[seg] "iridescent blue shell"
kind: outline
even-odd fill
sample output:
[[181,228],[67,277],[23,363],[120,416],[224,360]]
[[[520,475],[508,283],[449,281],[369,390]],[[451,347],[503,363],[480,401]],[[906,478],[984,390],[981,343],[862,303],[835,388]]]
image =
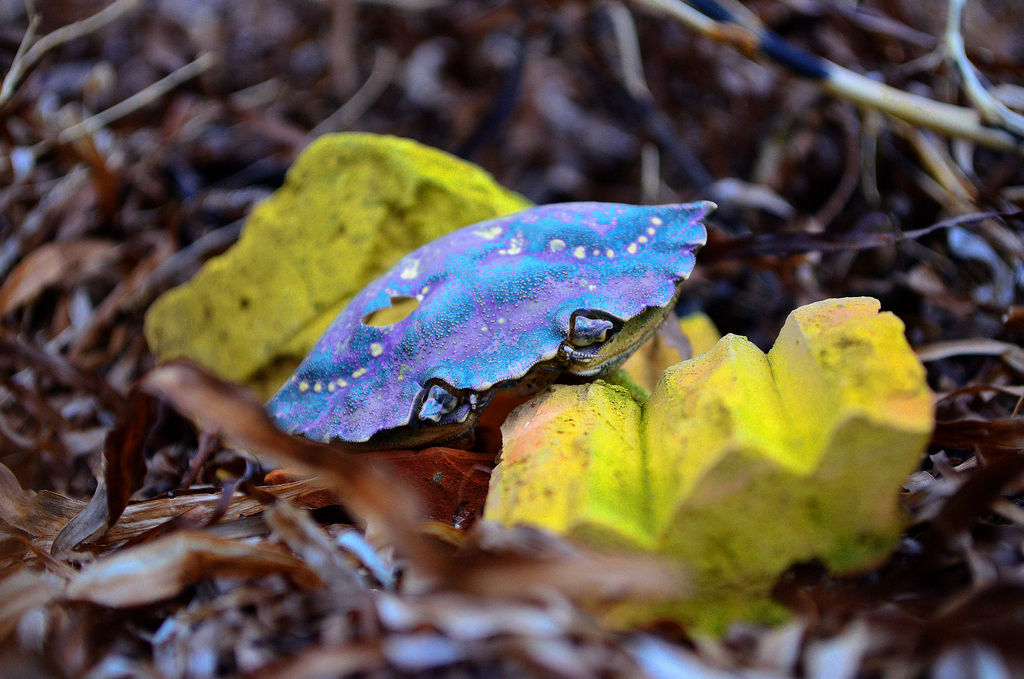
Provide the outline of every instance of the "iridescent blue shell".
[[[694,265],[694,253],[707,239],[701,219],[715,206],[711,202],[654,206],[596,203],[552,204],[465,227],[416,249],[352,299],[268,406],[281,428],[319,441],[380,442],[389,445],[413,445],[450,437],[471,429],[480,410],[496,389],[536,390],[564,371],[587,377],[600,376],[625,359],[665,316]],[[373,322],[378,312],[404,297],[419,303],[411,313],[388,326]],[[635,319],[654,320],[653,326],[630,339],[617,341]]]

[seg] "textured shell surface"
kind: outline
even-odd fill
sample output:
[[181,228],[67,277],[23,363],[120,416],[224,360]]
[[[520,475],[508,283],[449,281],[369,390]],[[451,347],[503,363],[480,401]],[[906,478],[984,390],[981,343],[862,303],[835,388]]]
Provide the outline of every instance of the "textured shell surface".
[[[425,419],[424,399],[436,396],[437,384],[464,401],[472,412],[483,405],[474,396],[489,396],[494,390],[517,384],[541,365],[558,369],[560,355],[573,333],[574,313],[626,322],[655,307],[667,308],[676,298],[680,283],[693,271],[695,251],[707,240],[701,220],[715,205],[707,201],[687,204],[650,206],[604,203],[571,203],[547,205],[465,227],[419,247],[355,296],[337,317],[291,377],[267,406],[282,429],[322,441],[366,442],[380,432],[407,427],[422,429],[436,424]],[[367,320],[402,297],[417,300],[415,310],[390,325],[379,327]]]

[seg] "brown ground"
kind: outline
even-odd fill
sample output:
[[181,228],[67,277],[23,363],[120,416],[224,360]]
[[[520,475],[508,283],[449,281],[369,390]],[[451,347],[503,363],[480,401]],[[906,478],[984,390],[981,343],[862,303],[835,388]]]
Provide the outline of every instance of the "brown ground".
[[[1021,155],[986,150],[860,110],[766,61],[754,61],[668,20],[634,12],[650,100],[640,100],[622,77],[613,3],[159,0],[115,3],[116,20],[43,50],[18,53],[30,23],[23,0],[0,0],[0,72],[17,60],[27,68],[0,97],[0,355],[0,662],[2,676],[637,676],[702,676],[692,663],[774,677],[1019,676],[1024,670],[1023,420],[1017,414],[1024,391],[1024,240],[1019,212],[1024,199]],[[913,346],[974,338],[925,355],[940,421],[929,456],[905,487],[911,524],[888,564],[858,578],[837,579],[811,563],[794,568],[777,585],[777,598],[795,611],[794,623],[779,630],[737,626],[720,642],[698,642],[673,625],[616,634],[599,628],[570,601],[601,593],[562,544],[534,534],[433,525],[430,538],[411,530],[402,488],[376,492],[379,480],[360,460],[318,460],[316,447],[278,441],[238,392],[189,372],[162,373],[161,401],[132,386],[155,365],[140,331],[147,304],[231,243],[250,207],[278,186],[297,153],[318,133],[360,129],[408,136],[473,160],[537,203],[565,200],[664,202],[710,197],[721,204],[686,302],[767,348],[792,307],[829,296],[872,295],[904,320]],[[772,30],[819,55],[925,97],[967,105],[955,70],[936,53],[945,20],[944,2],[877,0],[865,4],[765,0],[748,4]],[[252,484],[262,476],[235,451],[196,431],[170,404],[187,413],[191,402],[223,433],[233,427],[296,461],[324,465],[331,484],[368,521],[377,556],[365,556],[354,517],[303,482],[270,487],[274,495],[317,507],[311,518]],[[997,92],[1019,105],[1024,99],[1024,6],[989,0],[968,6],[964,34],[970,57]],[[105,4],[92,0],[36,0],[36,39],[94,14]],[[133,544],[137,572],[85,583],[74,575],[83,563],[113,557]],[[1007,215],[954,225],[897,243],[891,236],[978,211]],[[141,92],[144,100],[108,120],[102,113]],[[186,75],[198,71],[162,93],[151,86],[169,73]]]

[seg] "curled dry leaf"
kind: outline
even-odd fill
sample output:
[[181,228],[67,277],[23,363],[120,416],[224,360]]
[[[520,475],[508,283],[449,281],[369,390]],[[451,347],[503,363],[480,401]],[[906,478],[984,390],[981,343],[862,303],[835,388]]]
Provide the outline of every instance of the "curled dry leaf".
[[283,574],[303,588],[320,587],[321,581],[314,571],[298,559],[275,549],[243,542],[218,538],[195,532],[182,532],[141,545],[122,550],[114,555],[101,560],[84,570],[67,585],[66,595],[69,599],[90,602],[111,607],[131,607],[157,602],[177,595],[190,585],[206,577],[258,577],[273,574]]
[[143,379],[143,389],[167,399],[207,431],[216,432],[232,445],[320,474],[320,483],[334,491],[341,502],[363,517],[389,540],[419,572],[432,578],[442,587],[466,591],[498,593],[508,597],[533,595],[553,588],[575,596],[604,600],[628,597],[667,597],[678,595],[682,586],[679,569],[649,556],[609,555],[583,550],[565,549],[555,557],[524,551],[517,554],[495,554],[478,544],[469,544],[454,558],[449,558],[439,545],[421,534],[417,527],[422,515],[411,491],[394,477],[381,474],[372,464],[373,457],[347,452],[342,444],[327,445],[288,435],[276,429],[261,405],[247,390],[214,377],[193,363],[178,360],[155,369]]
[[125,399],[105,377],[82,368],[64,356],[37,345],[0,327],[0,365],[9,364],[22,368],[29,368],[57,383],[91,395],[97,399],[104,408],[114,413],[121,413],[125,408]]
[[334,544],[326,532],[312,519],[307,511],[279,501],[266,510],[264,519],[275,535],[306,563],[328,587],[341,594],[353,596],[361,591],[359,576]]
[[36,607],[45,605],[56,598],[62,590],[59,579],[54,575],[39,571],[22,569],[4,578],[0,583],[0,641],[7,638],[23,614]]
[[[88,503],[50,491],[31,492],[22,490],[13,474],[0,463],[0,520],[23,532],[37,548],[49,551],[56,535],[74,518],[85,510]],[[220,513],[221,492],[185,491],[170,497],[160,497],[129,504],[115,524],[95,541],[95,548],[108,549],[153,533],[178,517],[186,516],[196,525],[205,525]],[[264,490],[278,499],[301,502],[308,497],[321,492],[322,484],[314,480],[303,480],[269,487]],[[227,512],[231,516],[243,519],[257,515],[264,510],[266,504],[261,500],[236,492],[232,496]],[[0,558],[0,568],[14,564]]]
[[991,508],[1000,498],[1003,493],[1019,493],[1024,479],[1024,456],[1018,451],[996,456],[978,469],[963,481],[938,513],[924,537],[924,544],[933,549],[940,549],[955,544],[965,532],[969,530],[976,519]]
[[967,419],[938,422],[932,437],[932,444],[956,448],[978,448],[987,453],[1018,452],[1024,449],[1024,421],[1020,418],[1007,418],[995,420]]
[[96,538],[112,526],[121,515],[134,491],[138,489],[145,475],[144,446],[155,416],[154,399],[147,394],[136,392],[129,400],[129,405],[122,423],[108,433],[104,442],[102,471],[93,496],[86,508],[65,525],[52,543],[51,552],[57,554],[76,548],[82,543]]
[[22,530],[29,531],[29,523],[26,518],[30,515],[33,497],[33,493],[24,490],[11,470],[4,465],[0,463],[0,520],[9,525]]
[[260,671],[259,676],[263,679],[316,679],[355,675],[360,672],[369,675],[375,670],[380,672],[387,666],[383,651],[378,643],[366,643],[358,645],[323,646],[307,650],[297,657],[285,659],[274,667]]
[[988,338],[969,338],[965,339],[934,343],[919,347],[915,350],[920,360],[924,362],[929,362],[952,357],[963,356],[981,355],[998,356],[1017,373],[1024,374],[1024,348],[1017,345]]
[[[109,547],[133,540],[157,530],[169,520],[186,515],[198,525],[205,525],[221,512],[222,493],[205,491],[176,492],[173,496],[156,498],[129,504],[120,519],[106,534],[97,540],[97,546]],[[258,515],[267,505],[259,499],[235,491],[225,514],[234,517],[245,518]],[[298,481],[263,489],[278,499],[293,501],[319,491],[319,486],[311,481]]]
[[0,288],[0,317],[5,315],[33,299],[47,288],[60,282],[67,284],[91,272],[97,271],[117,257],[118,246],[110,241],[91,239],[80,240],[47,244],[33,251],[12,271]]
[[[453,525],[457,528],[466,528],[482,513],[491,471],[495,463],[497,453],[480,453],[444,447],[431,447],[420,451],[408,450],[380,451],[366,454],[384,465],[419,494],[424,518]],[[311,509],[339,503],[339,499],[326,490],[306,495],[296,504]],[[271,485],[296,480],[295,472],[285,469],[270,471],[263,481]],[[484,415],[489,415],[490,409]]]
[[399,451],[384,453],[377,456],[387,463],[398,477],[402,479],[417,491],[421,497],[426,517],[450,523],[459,528],[466,527],[482,513],[490,478],[490,472],[496,461],[496,455],[441,447],[432,447],[421,451]]
[[629,600],[641,605],[653,602],[676,599],[690,590],[689,573],[679,564],[648,554],[591,549],[581,544],[569,543],[552,534],[529,527],[503,528],[490,521],[479,521],[473,528],[450,563],[446,575],[450,588],[483,596],[499,596],[507,598],[544,596],[554,590],[599,606]]
[[330,446],[287,435],[276,428],[258,400],[249,391],[213,376],[194,364],[178,359],[157,368],[143,377],[143,388],[170,401],[176,408],[189,416],[205,431],[217,434],[236,447],[320,474],[324,485],[333,490],[344,504],[376,525],[407,556],[429,572],[435,571],[440,556],[436,548],[414,530],[420,514],[412,495],[403,491],[393,479],[387,479],[369,464],[368,460],[346,450],[344,445],[337,443]]

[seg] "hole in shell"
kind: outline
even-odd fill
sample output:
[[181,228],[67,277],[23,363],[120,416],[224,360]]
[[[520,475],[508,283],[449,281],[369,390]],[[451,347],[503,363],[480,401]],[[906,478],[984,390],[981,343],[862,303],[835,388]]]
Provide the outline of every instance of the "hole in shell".
[[362,325],[374,327],[385,327],[393,325],[407,318],[419,305],[418,300],[412,297],[399,296],[390,298],[390,306],[384,307],[371,312],[362,318]]

